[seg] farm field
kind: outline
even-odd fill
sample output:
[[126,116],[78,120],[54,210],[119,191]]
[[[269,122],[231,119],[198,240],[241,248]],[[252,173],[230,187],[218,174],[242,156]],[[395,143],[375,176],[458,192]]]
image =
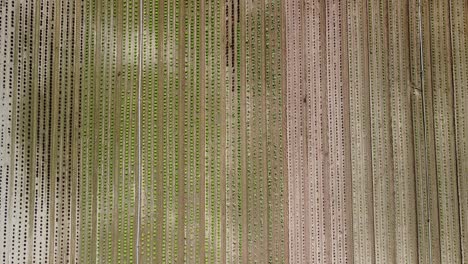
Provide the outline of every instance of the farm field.
[[468,1],[384,0],[259,0],[0,0],[0,263],[388,263],[468,263]]

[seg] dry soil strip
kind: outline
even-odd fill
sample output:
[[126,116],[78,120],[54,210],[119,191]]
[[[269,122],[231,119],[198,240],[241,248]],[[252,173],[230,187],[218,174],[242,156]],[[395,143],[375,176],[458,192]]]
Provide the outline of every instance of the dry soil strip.
[[393,142],[395,198],[395,235],[399,242],[396,245],[396,261],[399,263],[418,263],[418,258],[416,217],[415,186],[412,119],[411,114],[411,98],[412,88],[408,85],[410,82],[409,36],[408,27],[409,23],[407,2],[396,0],[388,2],[389,52],[389,68],[391,99],[392,133]]
[[347,6],[341,1],[326,1],[327,31],[326,38],[327,56],[327,60],[328,114],[329,132],[330,183],[331,241],[331,261],[334,263],[353,263],[353,255],[352,221],[351,160],[350,154],[349,93],[347,33]]
[[455,122],[457,167],[458,177],[458,187],[460,218],[460,229],[462,256],[462,263],[468,262],[468,168],[468,77],[468,1],[450,1],[451,46],[452,48],[452,64],[454,92]]
[[385,1],[369,2],[369,66],[371,98],[371,118],[373,170],[374,200],[375,253],[377,263],[391,263],[395,262],[396,253],[395,244],[395,222],[394,193],[393,160],[391,130],[390,95],[388,71],[388,9]]
[[304,154],[303,147],[304,139],[302,118],[303,112],[303,97],[301,92],[301,88],[304,74],[301,61],[302,53],[302,16],[301,1],[288,1],[285,3],[286,53],[286,81],[287,97],[286,106],[288,110],[287,115],[288,170],[289,228],[289,241],[290,263],[299,263],[309,260],[304,249],[306,240],[310,234],[306,234],[303,211],[304,195],[303,184],[304,168],[307,166],[301,158]]
[[438,184],[439,211],[440,229],[441,263],[461,263],[459,213],[458,200],[456,152],[455,139],[454,108],[454,96],[452,74],[452,52],[450,40],[450,23],[449,2],[430,2],[428,15],[430,20],[431,53],[432,65],[431,63],[433,96],[432,97],[434,109],[434,119],[436,158],[436,164]]
[[352,174],[353,212],[353,219],[354,261],[357,263],[375,263],[375,258],[373,194],[371,136],[370,113],[369,65],[369,51],[367,35],[368,33],[367,1],[363,0],[359,1],[352,1],[348,6],[348,35],[349,74],[350,104],[351,154]]

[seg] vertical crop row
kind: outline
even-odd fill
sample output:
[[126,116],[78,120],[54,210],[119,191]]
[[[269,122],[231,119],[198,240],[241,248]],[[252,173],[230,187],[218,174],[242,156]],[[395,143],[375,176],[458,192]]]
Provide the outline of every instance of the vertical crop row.
[[92,235],[93,231],[92,226],[92,197],[93,161],[94,129],[94,83],[95,79],[94,74],[94,66],[95,62],[94,58],[95,40],[95,31],[89,29],[94,29],[95,25],[95,1],[87,1],[84,2],[84,13],[83,11],[84,23],[83,58],[82,77],[81,110],[82,108],[81,123],[81,160],[82,164],[79,181],[80,187],[80,215],[81,219],[80,226],[79,257],[78,259],[80,263],[91,263],[92,257],[92,252],[96,249],[91,247]]
[[223,203],[222,198],[222,189],[221,184],[222,178],[221,165],[222,155],[225,155],[222,149],[222,143],[221,128],[223,116],[221,109],[221,92],[222,86],[221,81],[221,74],[222,68],[221,61],[221,57],[224,52],[221,45],[221,40],[223,37],[221,31],[221,20],[223,7],[221,1],[206,1],[205,8],[202,12],[205,12],[205,30],[201,32],[205,37],[205,46],[206,52],[205,59],[205,72],[200,73],[205,75],[206,88],[205,93],[200,95],[206,99],[206,110],[205,121],[205,128],[206,132],[205,137],[206,144],[205,149],[206,157],[200,166],[205,166],[205,188],[206,192],[205,199],[205,212],[205,223],[200,223],[205,225],[205,234],[204,238],[205,248],[205,263],[217,263],[221,262],[222,238],[222,230],[221,215]]
[[[201,73],[201,61],[200,57],[201,33],[200,29],[201,21],[200,1],[182,1],[183,3],[185,12],[184,29],[185,34],[184,39],[179,39],[179,45],[184,45],[184,59],[185,65],[183,75],[179,77],[184,79],[184,116],[178,116],[184,119],[184,175],[178,175],[185,178],[185,188],[184,192],[185,200],[185,219],[180,218],[180,221],[184,221],[185,231],[185,263],[198,263],[204,241],[200,231],[202,227],[201,219],[205,219],[201,216],[202,200],[201,185],[205,183],[201,182],[202,177],[200,167],[203,161],[200,159],[202,150],[200,148],[202,141],[201,135],[202,131],[206,127],[200,127],[202,110],[201,105],[202,98],[201,89],[202,84],[200,79]],[[183,254],[184,250],[178,253]]]
[[159,149],[163,149],[163,145],[158,143],[158,136],[164,128],[160,125],[161,121],[158,113],[165,111],[160,105],[159,90],[164,88],[159,86],[161,76],[159,76],[160,71],[158,61],[163,54],[159,54],[161,40],[159,39],[161,27],[159,19],[160,13],[165,11],[159,9],[159,3],[152,1],[144,1],[143,6],[143,49],[140,55],[143,56],[141,108],[142,114],[140,125],[142,140],[142,184],[141,205],[142,209],[141,222],[140,262],[145,263],[159,263],[161,260],[160,250],[163,243],[159,229],[163,215],[161,206],[163,198],[159,191],[162,187],[160,171],[159,166],[161,158]]
[[119,235],[117,248],[118,252],[117,263],[126,263],[134,261],[135,255],[135,235],[136,203],[135,199],[136,185],[136,180],[138,168],[136,152],[138,147],[137,142],[136,130],[138,125],[137,114],[137,110],[138,100],[137,96],[138,86],[138,69],[137,65],[138,57],[138,29],[139,19],[138,12],[139,6],[138,1],[133,0],[123,1],[122,43],[122,81],[120,84],[120,141],[119,145],[120,157],[120,162],[118,192],[119,197],[118,202],[119,211],[118,228]]
[[245,87],[240,87],[245,90],[245,109],[246,139],[246,152],[241,154],[247,156],[246,162],[247,194],[247,211],[248,225],[242,228],[247,228],[248,240],[248,245],[243,245],[248,247],[248,261],[266,263],[268,256],[268,239],[267,234],[268,224],[268,210],[267,206],[268,200],[266,145],[267,137],[266,110],[265,55],[265,41],[264,36],[265,25],[264,23],[265,1],[259,1],[257,2],[246,2],[244,6],[244,15],[240,19],[245,19],[244,38],[240,40],[245,42],[245,53],[240,55],[240,59],[245,65]]
[[242,217],[241,208],[242,210],[241,167],[241,112],[240,79],[240,62],[238,59],[240,56],[239,47],[239,8],[238,10],[239,1],[235,0],[227,0],[225,8],[226,12],[226,46],[225,55],[226,59],[225,66],[225,86],[226,92],[225,96],[226,106],[226,263],[236,263],[241,261],[242,239],[242,225],[241,221]]
[[283,10],[282,1],[265,1],[264,22],[264,47],[265,82],[266,128],[267,132],[266,141],[266,164],[268,176],[266,182],[268,188],[267,195],[267,202],[268,218],[267,222],[268,236],[268,263],[287,263],[288,256],[286,251],[289,246],[285,234],[288,224],[285,220],[285,215],[288,209],[286,205],[287,195],[285,191],[285,175],[286,169],[284,165],[285,153],[285,129],[284,125],[285,117],[284,109],[285,99],[283,90],[285,86],[283,80],[284,67],[283,46],[283,25],[282,18]]

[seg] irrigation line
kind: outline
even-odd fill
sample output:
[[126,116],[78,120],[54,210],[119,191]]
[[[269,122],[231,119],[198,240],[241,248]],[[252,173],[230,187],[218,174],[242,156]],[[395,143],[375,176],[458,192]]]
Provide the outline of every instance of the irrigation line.
[[135,256],[136,260],[136,264],[139,264],[139,259],[140,235],[141,213],[141,200],[142,178],[142,163],[141,158],[142,154],[141,145],[141,103],[142,81],[142,70],[143,58],[142,54],[143,46],[143,42],[142,38],[143,34],[143,0],[139,0],[139,22],[138,45],[138,90],[137,113],[137,152],[138,150],[137,157],[138,170],[137,181],[137,203],[136,236],[136,246],[135,248],[136,252]]
[[425,164],[426,190],[426,195],[427,203],[426,208],[428,216],[428,229],[429,251],[429,263],[432,263],[432,245],[431,240],[432,236],[431,231],[431,215],[430,210],[431,208],[429,176],[428,169],[429,171],[428,164],[428,153],[427,146],[428,148],[427,141],[428,143],[427,136],[427,126],[426,107],[424,87],[424,61],[423,54],[424,56],[423,44],[422,21],[422,13],[421,0],[418,0],[418,19],[419,41],[420,65],[421,94],[422,98],[423,110],[422,112],[423,116],[424,136],[425,148],[424,154]]

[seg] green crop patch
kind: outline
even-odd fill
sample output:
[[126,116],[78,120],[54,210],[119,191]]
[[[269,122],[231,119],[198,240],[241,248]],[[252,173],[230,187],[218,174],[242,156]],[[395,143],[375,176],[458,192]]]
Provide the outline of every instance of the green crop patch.
[[468,143],[468,87],[468,56],[467,47],[468,1],[391,0],[387,1],[340,0],[199,0],[0,0],[0,263],[8,263],[356,263],[465,263],[468,259]]

